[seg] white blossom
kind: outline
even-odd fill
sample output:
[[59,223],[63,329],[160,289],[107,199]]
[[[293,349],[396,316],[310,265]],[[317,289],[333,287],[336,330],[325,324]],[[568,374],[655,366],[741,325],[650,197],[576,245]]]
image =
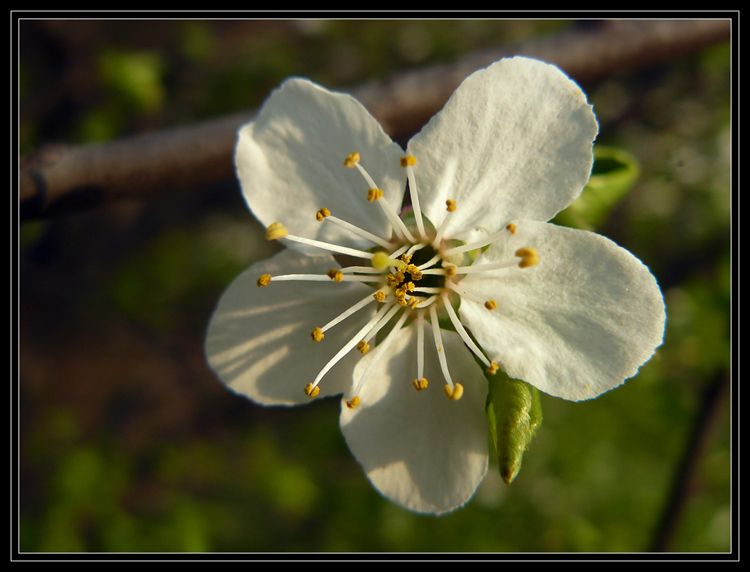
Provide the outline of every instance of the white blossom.
[[[357,100],[296,77],[288,80],[270,96],[255,120],[241,128],[236,151],[237,172],[248,207],[267,229],[266,237],[289,247],[274,257],[254,265],[234,281],[222,297],[209,325],[205,349],[211,366],[227,386],[263,405],[297,405],[317,396],[342,395],[341,429],[349,446],[375,487],[388,498],[414,511],[440,514],[465,504],[482,480],[488,465],[488,430],[484,412],[488,378],[498,368],[546,393],[569,400],[591,399],[631,378],[662,342],[665,318],[662,294],[653,276],[637,257],[595,233],[559,227],[546,222],[578,198],[590,175],[598,124],[582,90],[555,66],[519,57],[500,61],[466,79],[444,107],[402,151]],[[412,207],[401,210],[407,193]]]

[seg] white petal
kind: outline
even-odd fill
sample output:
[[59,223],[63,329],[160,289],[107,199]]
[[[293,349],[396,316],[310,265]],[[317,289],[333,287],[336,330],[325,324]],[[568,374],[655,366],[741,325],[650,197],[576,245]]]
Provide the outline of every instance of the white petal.
[[451,375],[465,387],[463,397],[455,402],[447,398],[434,344],[428,344],[424,370],[430,386],[418,393],[411,383],[416,377],[416,327],[410,326],[401,330],[386,356],[376,348],[367,354],[355,368],[355,380],[373,359],[378,363],[359,395],[362,404],[351,410],[342,403],[341,428],[351,451],[361,464],[373,485],[387,498],[407,508],[420,512],[439,514],[460,507],[470,499],[486,473],[488,461],[487,427],[484,409],[487,392],[487,382],[481,370],[456,333],[446,331],[442,332]]
[[[469,76],[459,87],[442,110],[409,142],[408,152],[417,158],[416,175],[423,209],[430,220],[437,225],[444,219],[446,198],[458,202],[447,236],[457,236],[456,229],[465,231],[478,229],[490,233],[501,228],[512,219],[548,220],[575,200],[588,181],[593,163],[592,145],[598,131],[596,118],[581,89],[556,67],[533,59],[516,57],[502,60]],[[458,160],[452,185],[441,185],[441,176],[450,159]]]
[[463,323],[467,325],[485,351],[513,378],[524,380],[546,393],[571,400],[580,400],[592,398],[619,385],[636,373],[640,366],[650,358],[663,339],[665,316],[663,296],[653,275],[637,258],[605,237],[593,233],[532,221],[519,221],[517,233],[505,241],[499,241],[488,248],[475,265],[510,259],[518,247],[531,246],[539,252],[539,264],[526,269],[514,268],[467,275],[461,283],[471,294],[485,300],[494,299],[499,305],[490,312],[483,305],[463,299],[459,312]]
[[[209,324],[205,348],[209,363],[221,380],[233,390],[262,405],[291,405],[308,403],[310,399],[303,390],[315,377],[325,364],[374,313],[377,303],[367,307],[325,333],[325,339],[315,343],[310,336],[315,327],[321,327],[373,290],[359,283],[309,282],[274,282],[262,288],[255,283],[262,274],[324,273],[337,265],[331,256],[308,257],[287,248],[274,257],[256,264],[237,277],[222,296]],[[353,352],[337,364],[322,380],[320,396],[341,394],[351,385],[351,372],[359,352]]]
[[[361,164],[384,192],[384,196],[395,208],[400,209],[405,189],[406,173],[399,163],[404,151],[383,131],[378,123],[357,100],[346,94],[331,92],[307,80],[295,78],[286,81],[267,100],[255,121],[246,125],[240,130],[236,153],[236,165],[244,196],[252,212],[266,226],[279,221],[293,234],[346,245],[371,246],[369,242],[330,223],[319,223],[314,216],[320,208],[328,208],[336,216],[384,238],[390,238],[390,226],[379,206],[366,200],[369,186],[357,169],[344,167],[344,160],[355,151],[361,155]],[[310,247],[292,246],[310,253]]]

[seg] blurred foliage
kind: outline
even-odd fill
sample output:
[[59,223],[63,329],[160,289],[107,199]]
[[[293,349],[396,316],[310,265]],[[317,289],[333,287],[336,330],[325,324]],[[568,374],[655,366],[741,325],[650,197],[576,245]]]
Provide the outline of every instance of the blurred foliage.
[[592,170],[591,178],[578,199],[566,209],[557,215],[553,222],[560,225],[589,230],[596,228],[603,222],[614,206],[624,198],[637,182],[640,170],[637,158],[625,150],[612,147],[597,145],[594,149],[595,161]]
[[[640,173],[629,193],[614,192],[584,213],[586,225],[610,237],[648,263],[664,290],[668,314],[665,342],[654,359],[622,387],[590,402],[571,403],[541,395],[545,419],[513,485],[503,485],[495,465],[467,507],[440,518],[412,514],[380,498],[348,452],[338,427],[339,402],[325,399],[303,408],[262,409],[223,388],[206,366],[201,349],[206,323],[222,291],[249,263],[271,252],[234,186],[24,225],[21,247],[21,482],[20,547],[22,551],[181,552],[201,551],[286,552],[389,551],[436,552],[643,551],[652,542],[707,387],[730,376],[730,151],[729,48],[721,45],[697,55],[627,76],[617,75],[585,87],[602,126],[598,144],[632,153],[612,159],[630,187],[636,162]],[[401,68],[446,61],[483,47],[521,40],[572,25],[561,21],[179,21],[26,21],[21,24],[21,144],[24,151],[47,141],[89,142],[256,107],[285,76],[304,75],[335,89],[383,77]],[[729,551],[731,530],[729,397],[725,393],[707,430],[687,500],[668,548],[674,551]]]

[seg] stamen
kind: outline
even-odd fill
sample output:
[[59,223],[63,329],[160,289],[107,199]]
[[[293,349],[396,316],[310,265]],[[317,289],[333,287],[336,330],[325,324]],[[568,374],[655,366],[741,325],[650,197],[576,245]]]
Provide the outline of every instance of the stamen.
[[416,267],[424,273],[424,269],[428,268],[435,264],[439,259],[440,261],[441,255],[437,254],[434,256],[429,260],[423,264],[419,265],[420,266]]
[[413,280],[417,281],[421,280],[423,274],[415,265],[411,264],[407,265],[407,266],[405,270],[411,275]]
[[360,405],[360,400],[358,396],[354,396],[352,400],[348,401],[346,401],[346,404],[349,409],[352,409]]
[[361,339],[366,342],[369,342],[393,317],[401,308],[392,301],[390,304],[384,307],[388,309],[368,332]]
[[403,239],[405,239],[412,243],[416,242],[416,240],[397,213],[397,212],[384,197],[377,201],[384,213],[388,218],[397,234]]
[[326,217],[330,216],[330,212],[331,211],[326,208],[321,208],[316,214],[316,220],[319,222],[323,221]]
[[469,292],[464,289],[458,284],[451,281],[447,281],[446,284],[450,289],[454,291],[460,295],[462,299],[467,299],[478,304],[483,304],[486,302],[484,300]]
[[269,274],[263,274],[258,278],[257,283],[256,281],[258,287],[263,287],[268,285],[271,281],[271,275]]
[[[416,326],[417,328],[417,378],[420,380],[424,379],[424,312],[420,310],[417,314]],[[425,381],[425,388],[426,386],[426,378]]]
[[443,292],[443,288],[437,287],[417,287],[414,291],[429,294],[440,294]]
[[413,384],[415,388],[417,391],[421,391],[427,388],[428,384],[428,380],[425,378],[417,378],[413,380]]
[[308,383],[305,387],[304,390],[305,394],[312,398],[316,397],[319,393],[320,392],[320,388],[316,386],[315,387],[312,383]]
[[507,230],[510,231],[511,234],[515,234],[517,229],[517,226],[513,223],[509,223],[506,227]]
[[321,221],[324,220],[329,221],[342,227],[387,249],[391,248],[393,246],[388,241],[354,225],[335,216],[331,215],[329,209],[325,209],[329,214],[317,220]]
[[446,201],[447,209],[446,207],[447,213],[442,221],[432,242],[433,246],[437,247],[442,239],[443,236],[454,211],[457,209],[455,201],[449,199]]
[[332,280],[337,282],[341,282],[343,279],[343,272],[339,269],[333,268],[328,271],[327,276]]
[[404,256],[407,256],[410,260],[413,255],[416,252],[426,247],[428,243],[421,242],[416,244],[415,244],[408,249]]
[[474,242],[452,248],[445,251],[443,256],[450,256],[481,248],[493,242],[499,238],[505,233],[512,230],[510,228],[506,227],[501,230],[485,237]]
[[409,245],[403,245],[397,249],[390,254],[391,258],[397,259],[402,255],[409,249]]
[[323,330],[319,327],[316,327],[311,334],[313,341],[318,342],[322,341],[324,338]]
[[463,393],[463,387],[460,383],[456,383],[452,388],[449,384],[445,386],[445,392],[449,399],[456,401],[462,397]]
[[457,268],[457,266],[452,264],[445,264],[444,267],[445,272],[446,276],[451,277],[455,276]]
[[438,299],[438,295],[434,295],[422,302],[413,308],[414,309],[422,309],[427,307],[431,305]]
[[368,294],[368,295],[335,318],[319,329],[324,332],[330,329],[369,304],[373,302],[374,298]]
[[368,191],[367,199],[369,203],[370,202],[379,201],[383,196],[383,190],[376,188],[370,188]]
[[363,340],[358,343],[356,347],[358,351],[360,351],[363,355],[367,353],[369,351],[370,347],[370,345],[365,341]]
[[439,275],[444,276],[448,273],[447,272],[445,268],[431,268],[420,272],[424,275]]
[[359,153],[355,152],[349,155],[344,161],[344,165],[348,168],[352,168],[360,161],[360,157]]
[[434,341],[438,355],[439,361],[443,375],[448,385],[453,389],[454,385],[448,369],[447,360],[441,334],[436,310],[434,305],[431,305],[429,309]]
[[356,156],[357,160],[354,162],[353,166],[357,168],[360,173],[368,184],[369,188],[374,189],[379,188],[372,177],[369,174],[359,163],[359,155],[357,152]]
[[486,367],[491,367],[491,363],[469,335],[465,328],[463,326],[450,303],[447,292],[441,296],[450,319],[456,331],[469,348]]
[[329,270],[328,274],[294,274],[271,276],[268,280],[272,282],[293,281],[330,281],[332,280],[338,282],[380,282],[379,277],[375,276],[365,276],[346,274],[341,273],[341,279],[337,280],[335,275],[331,278]]
[[539,262],[539,258],[538,253],[535,248],[529,247],[522,247],[515,252],[515,256],[519,257],[523,260],[517,265],[521,268],[527,268],[535,265]]
[[[375,200],[381,207],[397,234],[413,243],[416,242],[408,229],[398,215],[396,211],[382,195],[382,192],[374,180],[359,163],[360,158],[358,153],[354,153],[345,160],[346,167],[356,167],[367,183],[369,191],[367,199],[371,201]],[[373,191],[381,191],[377,194]]]
[[[372,329],[373,325],[379,322],[383,315],[393,306],[390,305],[385,305],[369,320],[365,326],[358,331],[356,335],[351,338],[326,364],[318,374],[313,382],[309,386],[316,388],[320,381],[329,370],[349,352],[352,348],[356,346],[365,334]],[[393,307],[398,309],[398,305]]]
[[[435,196],[441,197],[444,196],[449,196],[451,188],[455,180],[455,173],[458,165],[458,161],[455,155],[447,158],[443,172],[441,176],[439,184],[435,190]],[[449,208],[445,217],[438,227],[438,230],[432,242],[433,247],[437,247],[440,243],[451,217],[452,212]],[[450,202],[446,205],[450,207]]]
[[369,266],[348,266],[340,269],[345,274],[383,274],[382,270]]
[[[396,335],[403,325],[409,315],[409,312],[403,312],[401,316],[393,328],[388,334],[381,344],[383,354],[386,355],[389,348],[395,339]],[[380,360],[373,359],[358,381],[355,391],[353,391],[354,396],[359,394],[364,384],[374,368],[379,364]]]
[[265,238],[269,241],[277,240],[286,237],[288,233],[287,229],[279,222],[275,222],[267,227]]
[[362,258],[370,259],[373,257],[373,253],[363,251],[343,246],[323,242],[315,240],[288,234],[287,229],[279,222],[271,224],[267,229],[266,234],[266,239],[270,241],[285,238],[292,241],[330,251]]
[[487,300],[484,305],[487,309],[491,311],[497,308],[498,304],[497,303],[494,299]]
[[456,274],[467,274],[490,271],[494,270],[511,268],[521,264],[513,260],[506,261],[490,264],[477,264],[469,266],[456,267]]
[[400,161],[401,166],[405,168],[408,166],[412,166],[416,165],[417,160],[416,159],[413,155],[407,155],[403,157],[402,157]]
[[407,169],[407,177],[415,220],[419,234],[422,239],[426,238],[425,228],[421,212],[415,176],[413,166],[416,165],[416,158],[411,155],[401,158],[401,165]]

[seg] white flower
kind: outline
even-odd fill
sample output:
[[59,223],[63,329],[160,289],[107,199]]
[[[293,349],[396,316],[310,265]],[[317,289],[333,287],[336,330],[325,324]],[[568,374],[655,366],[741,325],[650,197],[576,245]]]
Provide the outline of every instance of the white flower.
[[[446,105],[409,143],[405,154],[358,101],[301,79],[289,79],[269,97],[255,121],[241,128],[235,158],[243,192],[252,213],[268,228],[267,237],[290,247],[239,276],[224,294],[209,325],[205,349],[211,366],[227,386],[263,405],[296,405],[316,396],[343,394],[340,426],[349,446],[376,488],[388,498],[416,512],[443,513],[465,504],[482,480],[488,465],[488,432],[484,409],[487,392],[486,372],[499,368],[548,394],[571,400],[591,399],[632,377],[662,341],[665,320],[663,298],[654,277],[637,258],[600,235],[545,223],[577,198],[590,176],[598,124],[582,90],[556,67],[520,56],[498,62],[466,79]],[[407,186],[413,207],[400,214]]]

